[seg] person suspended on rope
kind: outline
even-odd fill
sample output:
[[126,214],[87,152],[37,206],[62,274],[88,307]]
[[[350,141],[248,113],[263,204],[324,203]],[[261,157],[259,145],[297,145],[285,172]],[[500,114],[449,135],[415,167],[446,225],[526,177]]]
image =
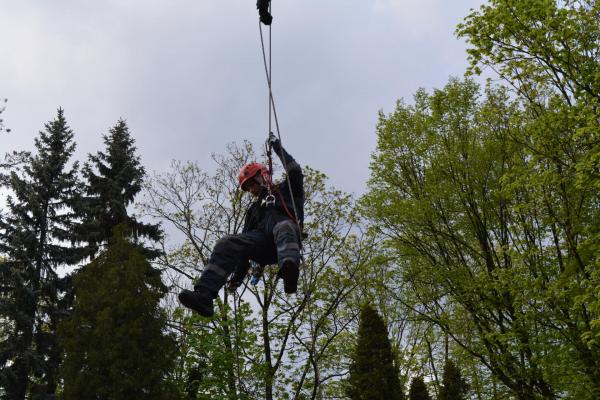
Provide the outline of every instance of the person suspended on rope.
[[257,8],[259,12],[260,21],[264,24],[266,25],[270,25],[273,19],[269,11],[269,6],[270,0],[257,0]]
[[303,175],[300,165],[293,158],[281,145],[280,141],[271,133],[268,142],[280,159],[287,173],[287,179],[276,185],[272,184],[269,168],[264,164],[253,162],[243,166],[239,173],[239,183],[242,190],[250,193],[255,199],[246,212],[244,226],[240,234],[228,235],[217,241],[207,264],[194,286],[194,290],[183,290],[179,295],[179,299],[182,304],[208,318],[214,314],[213,301],[232,273],[231,287],[237,287],[248,272],[249,259],[261,265],[279,264],[278,277],[282,278],[285,293],[291,294],[297,291],[301,253],[301,231],[304,215],[304,198]]

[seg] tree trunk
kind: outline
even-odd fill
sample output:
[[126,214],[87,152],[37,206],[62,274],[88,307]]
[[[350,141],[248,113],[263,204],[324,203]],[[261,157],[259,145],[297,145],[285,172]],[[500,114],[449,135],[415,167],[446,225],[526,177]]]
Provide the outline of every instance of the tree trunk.
[[[229,355],[228,359],[232,362],[228,362],[227,369],[227,384],[229,395],[229,397],[233,399],[237,398],[236,376],[235,369],[235,354],[233,348],[231,337],[231,333],[229,324],[229,320],[227,312],[226,307],[224,306],[222,310],[221,316],[224,335],[223,339],[224,341],[224,345]],[[224,305],[226,305],[228,301],[228,295],[227,291],[224,291],[224,297],[223,301]]]

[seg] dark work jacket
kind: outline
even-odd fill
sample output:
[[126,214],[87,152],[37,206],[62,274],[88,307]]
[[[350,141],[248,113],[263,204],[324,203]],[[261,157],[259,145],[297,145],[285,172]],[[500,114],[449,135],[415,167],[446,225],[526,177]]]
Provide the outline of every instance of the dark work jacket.
[[[263,231],[271,237],[274,226],[279,222],[290,218],[284,208],[282,202],[284,201],[290,213],[294,216],[294,207],[291,201],[291,196],[287,179],[284,181],[274,186],[275,205],[267,206],[264,202],[268,195],[268,191],[265,187],[258,197],[251,205],[246,212],[244,226],[242,232],[247,232],[251,230],[258,229]],[[282,149],[284,158],[282,162],[286,167],[294,197],[295,205],[298,213],[297,220],[302,230],[304,215],[304,197],[303,176],[301,168],[293,158],[279,146],[273,146],[273,148],[281,160]],[[252,259],[263,266],[277,263],[277,253],[273,242],[273,248],[266,252]],[[238,287],[241,283],[249,270],[249,263],[247,261],[237,266],[231,279]]]
[[[304,216],[304,197],[303,176],[302,171],[299,165],[285,150],[278,146],[272,147],[281,160],[281,152],[283,152],[284,158],[281,163],[286,167],[289,176],[290,186],[285,178],[281,183],[273,185],[273,194],[275,197],[275,204],[270,206],[265,205],[265,200],[269,191],[265,188],[258,197],[251,205],[246,213],[243,233],[253,229],[267,230],[270,234],[274,225],[278,222],[290,218],[286,212],[282,202],[284,202],[291,215],[296,217],[301,228],[302,227]],[[294,206],[291,200],[292,196],[288,187],[291,186],[298,215],[295,216]]]

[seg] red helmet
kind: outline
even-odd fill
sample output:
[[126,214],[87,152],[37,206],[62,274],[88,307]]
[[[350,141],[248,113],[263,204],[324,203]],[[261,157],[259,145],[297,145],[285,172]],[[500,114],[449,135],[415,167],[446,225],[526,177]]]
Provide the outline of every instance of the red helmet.
[[260,173],[264,180],[266,184],[270,184],[271,180],[269,175],[268,168],[264,164],[256,162],[252,162],[243,166],[240,170],[238,178],[240,187],[245,191],[244,184],[250,179],[251,179]]

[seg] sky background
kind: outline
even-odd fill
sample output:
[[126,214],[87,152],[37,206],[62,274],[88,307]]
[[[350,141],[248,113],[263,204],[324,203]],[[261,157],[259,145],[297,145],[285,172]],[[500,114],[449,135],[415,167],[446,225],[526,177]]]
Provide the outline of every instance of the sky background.
[[[103,149],[102,136],[121,118],[126,119],[147,172],[167,172],[171,160],[196,161],[206,172],[214,169],[210,153],[224,153],[227,143],[247,140],[260,147],[268,133],[268,93],[262,58],[255,0],[0,0],[0,98],[8,98],[7,109],[2,115],[11,133],[0,135],[0,152],[33,149],[33,139],[46,122],[54,118],[58,107],[62,107],[78,146],[75,158],[84,161],[87,154]],[[273,0],[273,89],[284,146],[301,163],[325,172],[337,188],[359,195],[365,192],[371,154],[375,148],[378,112],[392,113],[399,98],[410,102],[417,88],[442,88],[450,76],[462,76],[467,66],[465,43],[454,36],[455,26],[482,0]]]

